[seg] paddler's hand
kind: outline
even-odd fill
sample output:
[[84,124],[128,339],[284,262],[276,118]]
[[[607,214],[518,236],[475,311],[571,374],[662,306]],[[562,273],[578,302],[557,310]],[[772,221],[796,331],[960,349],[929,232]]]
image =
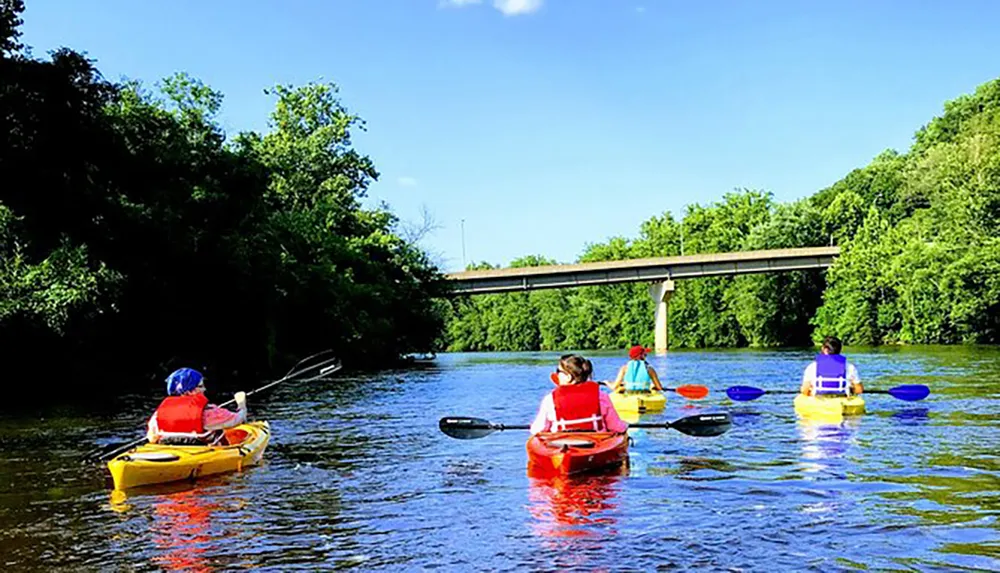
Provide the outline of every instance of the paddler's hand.
[[234,398],[239,410],[246,410],[246,392],[240,391],[234,394]]

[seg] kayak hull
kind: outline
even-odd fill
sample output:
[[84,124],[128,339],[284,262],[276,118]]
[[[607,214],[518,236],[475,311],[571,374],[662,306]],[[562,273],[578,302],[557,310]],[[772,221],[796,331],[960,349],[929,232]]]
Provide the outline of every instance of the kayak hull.
[[655,390],[650,392],[642,392],[626,393],[612,392],[610,395],[611,401],[617,411],[644,413],[649,412],[656,412],[664,410],[666,405],[666,396],[661,392]]
[[226,430],[228,445],[204,446],[144,444],[120,455],[108,462],[108,468],[113,478],[115,490],[123,490],[134,487],[195,479],[199,477],[237,471],[259,464],[270,438],[269,422],[261,421],[242,424]]
[[808,396],[799,393],[795,398],[793,402],[795,410],[800,416],[813,418],[818,417],[824,418],[862,415],[865,411],[865,402],[863,397],[859,395],[845,396]]
[[529,471],[537,475],[572,475],[618,467],[627,462],[628,454],[628,435],[605,432],[553,432],[533,435],[526,443]]

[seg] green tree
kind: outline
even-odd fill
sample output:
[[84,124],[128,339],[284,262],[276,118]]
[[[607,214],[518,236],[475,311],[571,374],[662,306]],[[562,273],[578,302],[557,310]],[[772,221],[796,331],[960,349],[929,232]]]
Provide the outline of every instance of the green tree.
[[[669,212],[643,222],[636,238],[618,237],[587,245],[577,262],[664,256],[744,250],[840,245],[843,253],[829,270],[681,280],[670,302],[671,345],[675,347],[801,345],[834,333],[850,344],[998,342],[1000,316],[996,250],[1000,224],[1000,78],[946,104],[944,113],[918,131],[913,146],[906,154],[888,149],[809,198],[789,204],[776,204],[768,192],[744,189],[728,193],[715,203],[689,206],[679,222]],[[617,348],[636,342],[651,344],[653,305],[644,283],[585,287],[530,295],[544,348]],[[520,338],[513,331],[535,332],[529,314],[496,312],[505,300],[522,309],[522,298],[487,298],[471,307],[491,312],[488,327],[522,350],[534,349],[534,334]],[[464,325],[473,330],[475,309],[461,316]],[[509,320],[522,325],[512,329],[497,323]]]
[[[736,277],[731,288],[727,293],[735,312],[742,336],[750,346],[777,346],[800,345],[810,340],[812,327],[810,321],[820,304],[825,281],[823,271],[796,271],[790,272],[748,275]],[[744,246],[748,250],[793,248],[823,245],[824,239],[823,218],[820,212],[807,201],[777,206],[770,220],[754,229],[747,238]]]
[[419,247],[402,238],[396,217],[385,208],[363,209],[360,200],[377,173],[372,160],[352,148],[350,133],[362,123],[339,103],[333,85],[279,86],[270,132],[242,134],[229,143],[217,120],[223,95],[184,73],[165,78],[152,92],[137,82],[113,84],[103,80],[91,61],[70,50],[56,51],[47,62],[24,55],[17,40],[21,2],[0,4],[0,87],[0,166],[10,184],[0,188],[0,343],[30,371],[40,359],[64,365],[56,383],[82,389],[71,372],[100,372],[106,389],[113,380],[162,379],[163,371],[183,364],[206,369],[215,380],[267,371],[320,348],[333,347],[347,365],[385,365],[405,353],[431,351],[443,342],[443,320],[453,309],[439,301],[447,290],[442,276]]

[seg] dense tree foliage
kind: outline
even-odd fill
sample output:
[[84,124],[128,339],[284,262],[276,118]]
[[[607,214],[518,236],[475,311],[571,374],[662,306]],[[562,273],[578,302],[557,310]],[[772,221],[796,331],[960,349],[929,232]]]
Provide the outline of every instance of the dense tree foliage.
[[[646,220],[635,239],[617,238],[589,246],[576,262],[678,255],[702,253],[840,244],[843,253],[828,272],[811,271],[678,281],[670,306],[671,347],[762,346],[807,345],[831,333],[851,344],[1000,342],[1000,78],[946,104],[944,113],[919,130],[907,154],[888,150],[826,189],[792,204],[776,204],[769,193],[753,190],[734,191],[712,205],[690,205],[680,222],[669,213]],[[621,348],[633,343],[652,344],[653,306],[645,285],[608,286],[462,298],[454,302],[448,321],[448,347],[454,350],[519,350],[559,348]],[[513,330],[518,336],[500,335]]]
[[366,188],[378,175],[372,160],[352,148],[351,132],[362,124],[340,104],[333,85],[279,86],[269,93],[277,100],[268,133],[241,133],[229,139],[216,122],[223,96],[183,73],[164,80],[151,92],[138,83],[116,84],[103,79],[91,61],[68,49],[58,50],[47,61],[26,55],[18,40],[20,1],[0,1],[0,169],[5,175],[0,191],[0,343],[11,367],[38,375],[44,365],[60,365],[54,377],[79,387],[69,370],[85,373],[88,385],[139,373],[161,380],[165,368],[186,364],[208,369],[214,376],[272,371],[298,356],[333,347],[348,364],[384,363],[405,353],[431,351],[444,326],[439,302],[444,280],[421,249],[400,237],[396,216],[384,209],[362,208]]
[[[137,375],[158,381],[168,368],[188,363],[218,376],[270,372],[303,354],[332,347],[351,364],[381,364],[406,352],[608,348],[653,343],[653,302],[644,283],[448,299],[440,273],[387,209],[362,207],[367,188],[379,175],[372,160],[355,149],[350,135],[364,124],[340,104],[335,85],[277,86],[268,92],[276,102],[267,133],[225,134],[217,121],[223,95],[185,74],[176,74],[150,89],[137,82],[115,83],[103,79],[92,61],[69,49],[56,50],[46,59],[33,58],[20,41],[22,0],[0,0],[0,246],[0,334],[10,377],[45,374],[76,389]],[[634,238],[616,237],[587,247],[576,262],[838,244],[843,251],[831,270],[680,280],[669,308],[672,347],[802,345],[834,333],[850,344],[1000,342],[1000,79],[945,104],[944,113],[920,129],[907,153],[887,150],[831,186],[795,203],[780,204],[766,191],[741,189],[707,205],[691,204],[679,220],[668,212],[645,221]],[[511,262],[513,267],[557,262],[535,254]]]
[[851,183],[820,197],[832,206],[848,193],[860,196],[865,213],[852,240],[844,242],[844,254],[830,272],[830,285],[824,294],[824,303],[814,321],[818,329],[835,333],[856,344],[1000,342],[1000,154],[1000,79],[980,86],[973,94],[960,97],[945,105],[945,113],[919,130],[910,152],[904,156],[881,156]]

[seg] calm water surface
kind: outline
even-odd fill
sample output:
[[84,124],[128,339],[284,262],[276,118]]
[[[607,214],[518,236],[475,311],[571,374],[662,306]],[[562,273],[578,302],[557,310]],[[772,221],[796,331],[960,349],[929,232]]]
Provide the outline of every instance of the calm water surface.
[[[108,472],[100,464],[79,464],[80,454],[97,444],[134,438],[160,398],[154,392],[119,399],[120,416],[57,408],[0,420],[0,565],[5,570],[374,570],[685,570],[697,567],[727,571],[832,570],[954,571],[1000,569],[1000,431],[1000,350],[989,348],[864,349],[850,354],[869,390],[913,382],[930,385],[932,396],[919,403],[902,402],[886,395],[868,395],[868,413],[857,420],[821,425],[798,421],[788,395],[769,395],[748,403],[730,403],[723,390],[733,384],[794,389],[812,352],[780,351],[677,352],[650,360],[669,384],[702,383],[713,389],[708,399],[694,403],[671,394],[666,412],[643,417],[643,421],[668,420],[700,411],[725,409],[735,416],[732,430],[718,438],[692,438],[671,430],[634,430],[630,467],[623,473],[571,480],[539,480],[526,476],[525,431],[506,431],[473,441],[452,440],[437,431],[439,417],[466,414],[505,423],[528,424],[551,384],[547,379],[558,353],[443,355],[427,367],[303,384],[288,383],[249,403],[253,416],[270,420],[274,433],[263,464],[245,472],[172,487],[149,488],[112,499]],[[593,353],[597,378],[612,378],[623,359],[617,355]]]

